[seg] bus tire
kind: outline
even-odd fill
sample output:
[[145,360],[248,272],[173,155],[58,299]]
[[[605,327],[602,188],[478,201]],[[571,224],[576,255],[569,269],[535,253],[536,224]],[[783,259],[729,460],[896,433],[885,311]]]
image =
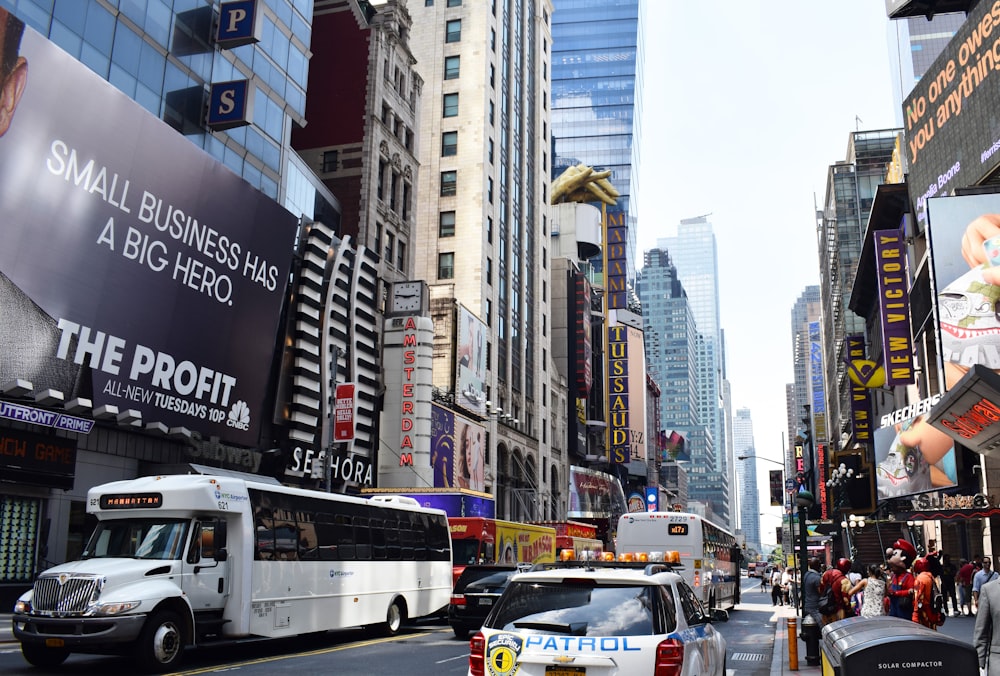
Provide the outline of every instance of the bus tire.
[[178,615],[170,611],[161,611],[155,613],[148,618],[138,640],[134,655],[137,662],[144,671],[158,673],[171,670],[179,661],[183,652],[184,644],[182,624]]
[[58,648],[50,648],[43,645],[31,643],[21,643],[21,649],[22,655],[27,662],[35,667],[44,668],[52,668],[61,665],[67,658],[69,654],[69,650]]
[[397,598],[392,601],[387,611],[386,617],[386,621],[381,628],[381,633],[386,636],[394,636],[399,633],[406,618],[406,614],[405,609],[401,600]]

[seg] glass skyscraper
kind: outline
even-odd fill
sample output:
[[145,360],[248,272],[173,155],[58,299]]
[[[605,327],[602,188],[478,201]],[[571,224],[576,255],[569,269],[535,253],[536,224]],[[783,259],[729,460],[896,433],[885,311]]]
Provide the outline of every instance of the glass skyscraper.
[[560,175],[566,168],[580,163],[611,172],[610,181],[621,194],[609,212],[626,214],[628,225],[628,274],[630,279],[635,276],[638,207],[632,195],[636,192],[639,164],[643,47],[645,0],[554,0],[555,11],[552,20],[552,101],[553,177]]

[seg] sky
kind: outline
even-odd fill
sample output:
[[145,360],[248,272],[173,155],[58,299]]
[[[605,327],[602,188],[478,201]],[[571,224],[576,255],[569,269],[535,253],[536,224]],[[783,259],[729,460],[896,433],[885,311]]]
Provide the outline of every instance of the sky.
[[[791,308],[807,286],[819,283],[814,211],[824,200],[828,166],[845,159],[850,131],[893,128],[896,124],[889,69],[888,24],[883,0],[747,0],[648,0],[647,9],[639,187],[636,191],[640,253],[654,247],[658,237],[675,235],[680,219],[710,214],[718,245],[721,324],[724,330],[733,409],[750,408],[757,455],[781,461],[786,427],[785,386],[792,381]],[[779,515],[780,508],[769,508],[767,478],[773,463],[757,462],[761,511]],[[777,519],[761,517],[762,540],[773,543]]]

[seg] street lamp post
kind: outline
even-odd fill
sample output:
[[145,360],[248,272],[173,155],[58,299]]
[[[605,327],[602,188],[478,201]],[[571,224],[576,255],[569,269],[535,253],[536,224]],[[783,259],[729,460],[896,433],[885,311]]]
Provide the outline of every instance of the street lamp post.
[[[808,509],[814,504],[815,500],[811,492],[807,491],[799,491],[796,495],[795,500],[798,511],[800,538],[799,549],[800,573],[799,577],[800,581],[800,588],[804,591],[803,587],[806,574],[808,568],[807,545],[807,535],[806,520]],[[804,593],[800,593],[800,610],[804,619]]]

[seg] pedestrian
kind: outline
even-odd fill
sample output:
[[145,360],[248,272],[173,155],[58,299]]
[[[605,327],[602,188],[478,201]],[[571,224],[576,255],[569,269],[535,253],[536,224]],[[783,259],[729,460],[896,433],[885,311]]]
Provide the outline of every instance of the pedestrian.
[[772,606],[782,605],[781,583],[781,579],[783,571],[780,566],[775,566],[771,574],[771,586]]
[[945,607],[944,611],[947,615],[950,603],[951,612],[952,616],[958,616],[959,612],[958,602],[956,596],[956,578],[957,570],[948,553],[943,553],[940,555],[941,567],[941,589],[945,602]]
[[932,599],[935,586],[935,579],[931,570],[932,564],[928,557],[920,557],[913,564],[913,570],[916,575],[913,591],[913,610],[911,619],[915,622],[934,630],[943,623],[943,616],[932,608]]
[[886,593],[886,578],[879,564],[870,564],[867,570],[868,575],[860,580],[850,591],[852,596],[858,595],[862,597],[860,613],[861,617],[874,617],[886,615],[885,603]]
[[783,605],[791,605],[790,598],[790,590],[794,568],[790,566],[783,571],[781,578],[781,592]]
[[855,563],[847,575],[852,588],[850,599],[853,615],[859,615],[861,609],[863,592],[859,591],[857,592],[853,591],[854,587],[863,579],[862,573],[864,569],[860,563]]
[[972,597],[973,613],[977,612],[980,590],[983,585],[996,579],[1000,576],[996,571],[992,569],[992,560],[988,557],[982,557],[982,568],[974,574],[972,585]]
[[971,614],[972,584],[972,578],[976,569],[972,562],[962,558],[956,578],[956,584],[958,588],[959,596],[960,613],[967,615]]
[[803,591],[804,612],[812,617],[816,623],[817,628],[823,625],[822,618],[818,608],[820,595],[819,589],[821,582],[821,575],[822,563],[818,557],[810,557],[807,563],[808,567],[803,579],[802,587]]
[[[973,642],[977,652],[981,672],[989,676],[1000,676],[1000,582],[993,581],[982,586],[979,595],[980,602],[979,611],[976,617],[973,635]],[[992,654],[996,654],[997,658],[992,658]]]
[[842,558],[837,561],[836,567],[830,569],[822,574],[819,591],[821,597],[829,589],[833,588],[833,594],[837,609],[831,614],[822,614],[822,626],[843,619],[851,614],[850,593],[851,585],[847,576],[853,563],[848,559]]
[[916,550],[911,543],[901,538],[896,540],[888,551],[888,564],[892,573],[887,594],[889,601],[888,615],[912,620],[913,607],[912,598],[912,589],[916,580],[909,570],[911,563],[916,557]]

